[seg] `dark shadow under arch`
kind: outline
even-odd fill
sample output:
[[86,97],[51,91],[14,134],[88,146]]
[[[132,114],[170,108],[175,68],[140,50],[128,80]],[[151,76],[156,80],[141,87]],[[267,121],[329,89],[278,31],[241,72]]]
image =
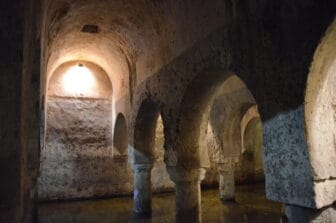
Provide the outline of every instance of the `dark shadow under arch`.
[[201,132],[204,132],[207,127],[207,121],[211,106],[217,90],[227,78],[233,75],[227,71],[207,71],[206,74],[198,75],[189,85],[184,96],[181,104],[178,130],[177,147],[178,165],[188,168],[209,167],[209,160],[206,151],[200,151],[201,137]]
[[[211,119],[212,109],[215,99],[220,98],[224,95],[223,88],[233,88],[233,86],[224,86],[228,80],[237,80],[237,87],[244,89],[246,95],[235,94],[235,97],[244,98],[249,98],[249,100],[245,99],[239,105],[239,109],[237,103],[232,102],[237,110],[236,114],[231,114],[230,119],[236,120],[226,124],[226,129],[224,134],[217,132],[215,135],[221,138],[230,138],[233,134],[238,136],[234,138],[238,143],[231,143],[230,147],[240,147],[240,130],[239,128],[241,119],[245,112],[252,104],[256,103],[252,93],[250,91],[244,82],[236,75],[228,71],[222,70],[215,70],[211,71],[205,71],[205,74],[198,75],[189,85],[183,98],[181,105],[179,118],[177,143],[178,165],[189,168],[208,167],[209,161],[208,155],[206,150],[201,148],[205,147],[203,144],[208,121],[213,125],[215,120]],[[231,102],[230,95],[225,96],[230,99],[226,104]],[[241,152],[238,148],[237,153]]]
[[128,143],[128,132],[127,127],[126,120],[123,114],[121,113],[120,112],[117,116],[114,130],[113,141],[114,148],[118,151],[120,155],[124,155],[127,153]]
[[134,163],[138,164],[145,163],[152,163],[154,158],[155,136],[156,126],[160,110],[159,106],[155,102],[150,99],[145,99],[141,104],[139,109],[137,115],[135,122],[134,137]]

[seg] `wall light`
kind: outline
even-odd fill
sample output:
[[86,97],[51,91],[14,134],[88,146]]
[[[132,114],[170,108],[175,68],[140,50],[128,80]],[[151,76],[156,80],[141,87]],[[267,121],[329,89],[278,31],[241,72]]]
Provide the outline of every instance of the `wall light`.
[[72,66],[74,67],[69,68],[63,76],[62,81],[63,90],[68,94],[75,96],[85,96],[86,94],[90,94],[95,87],[96,83],[94,76],[90,70],[82,64],[78,64],[77,66]]

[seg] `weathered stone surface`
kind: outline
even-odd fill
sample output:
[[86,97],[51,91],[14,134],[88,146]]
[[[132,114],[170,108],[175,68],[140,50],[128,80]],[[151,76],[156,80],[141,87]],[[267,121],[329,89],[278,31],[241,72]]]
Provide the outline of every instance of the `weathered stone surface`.
[[331,204],[336,201],[336,125],[336,97],[335,93],[336,79],[336,19],[328,29],[320,44],[316,50],[307,81],[307,86],[305,98],[305,117],[307,144],[308,153],[311,164],[314,181],[314,189],[316,196],[316,206],[320,208]]
[[264,165],[266,178],[267,196],[269,199],[281,201],[285,203],[290,201],[292,204],[300,206],[316,208],[315,195],[313,188],[313,178],[311,166],[309,162],[308,153],[304,131],[304,125],[303,106],[301,106],[294,110],[277,116],[263,123],[263,137],[265,153],[264,154]]
[[[39,182],[39,197],[44,200],[53,199],[65,199],[85,197],[104,196],[112,196],[126,194],[131,194],[133,191],[133,172],[126,158],[118,159],[118,155],[113,157],[111,142],[111,119],[109,119],[111,112],[111,105],[108,100],[102,99],[68,98],[60,97],[49,97],[48,102],[47,131],[46,148],[43,152],[43,158],[41,168],[41,174]],[[155,139],[155,159],[150,173],[151,177],[151,186],[153,192],[161,192],[174,190],[175,185],[170,179],[163,158],[164,152],[163,123],[159,117],[157,124]],[[216,185],[218,181],[218,175],[215,162],[213,164],[214,168],[207,172],[207,177],[204,181],[204,185],[211,186]]]
[[152,164],[133,164],[132,168],[134,172],[134,195],[133,193],[134,201],[134,207],[133,209],[136,215],[151,215],[152,208],[151,205],[152,196],[151,181],[151,174]]
[[162,118],[160,114],[159,116],[156,124],[155,139],[154,160],[154,167],[152,171],[152,180],[153,190],[156,191],[166,191],[173,190],[175,186],[173,182],[171,181],[164,162],[164,128]]
[[[112,109],[112,124],[116,114],[123,113],[128,123],[129,136],[129,146],[134,147],[133,131],[141,103],[148,99],[155,101],[165,123],[165,162],[172,166],[179,164],[189,168],[210,167],[207,148],[198,146],[198,142],[205,143],[204,137],[197,137],[207,126],[208,103],[212,100],[217,88],[230,75],[237,75],[246,85],[256,100],[263,123],[265,163],[268,196],[272,199],[304,206],[318,206],[333,202],[332,196],[325,196],[323,190],[332,191],[335,172],[332,119],[332,105],[321,103],[327,110],[321,126],[304,128],[301,109],[308,71],[315,50],[326,29],[335,17],[336,4],[334,0],[320,1],[316,0],[274,1],[239,1],[223,0],[203,1],[199,0],[185,1],[168,0],[163,2],[135,0],[126,1],[64,0],[46,0],[41,5],[39,1],[1,1],[1,28],[0,39],[3,44],[1,51],[0,79],[1,155],[1,209],[14,219],[3,220],[21,222],[25,215],[32,217],[27,208],[33,199],[34,179],[37,175],[38,157],[37,115],[36,111],[37,97],[43,105],[50,78],[56,69],[70,61],[86,60],[98,65],[106,72],[113,84]],[[316,145],[310,144],[310,134],[312,130],[322,131],[314,136],[328,135],[327,140],[316,140]],[[85,24],[97,26],[100,32],[81,32]],[[32,62],[33,54],[41,46],[41,61]],[[333,41],[328,47],[332,52],[325,57],[334,64]],[[38,65],[33,70],[41,68],[41,75],[31,75],[32,64]],[[308,130],[308,156],[304,134]],[[43,126],[45,113],[41,108],[41,118]],[[326,90],[315,84],[312,89]],[[322,203],[316,205],[316,199],[322,199]],[[317,65],[329,64],[325,60]],[[320,78],[322,70],[317,69]],[[332,85],[335,81],[325,81]],[[329,86],[328,93],[334,89]],[[304,185],[303,189],[297,185]]]
[[233,160],[229,159],[228,158],[227,162],[218,164],[219,168],[218,170],[220,179],[219,180],[219,186],[220,198],[223,200],[229,200],[234,199],[235,195],[235,185],[234,172],[235,168],[234,167],[235,163]]
[[202,215],[201,206],[201,193],[200,182],[204,179],[206,170],[202,168],[198,169],[186,169],[179,167],[167,167],[170,177],[174,182],[176,186],[176,223],[182,223],[187,221],[196,222],[201,222],[201,213]]
[[286,205],[285,208],[285,213],[289,223],[304,223],[302,222],[309,223],[335,223],[336,221],[336,210],[335,206],[332,206],[326,207],[322,209],[312,209],[296,206],[290,205]]
[[[127,178],[121,177],[127,169],[126,164],[115,162],[112,158],[112,150],[111,141],[112,134],[111,129],[112,121],[111,104],[110,100],[96,99],[70,98],[55,97],[48,97],[48,109],[46,139],[46,147],[42,154],[41,175],[39,185],[39,193],[40,199],[61,199],[87,197],[109,195],[130,191],[132,186]],[[124,166],[124,170],[119,169]],[[132,177],[126,174],[125,176]]]
[[314,188],[315,196],[316,206],[320,208],[326,206],[329,204],[335,203],[336,191],[336,179],[330,178],[331,179],[319,180],[314,182]]

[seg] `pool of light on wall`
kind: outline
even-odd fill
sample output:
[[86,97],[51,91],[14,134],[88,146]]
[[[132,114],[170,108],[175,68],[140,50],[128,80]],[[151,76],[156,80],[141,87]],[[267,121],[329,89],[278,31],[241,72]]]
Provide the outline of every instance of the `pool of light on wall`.
[[82,64],[78,64],[78,65],[70,67],[63,76],[62,81],[62,85],[64,92],[70,95],[84,96],[92,93],[96,87],[96,80],[93,73],[86,67]]

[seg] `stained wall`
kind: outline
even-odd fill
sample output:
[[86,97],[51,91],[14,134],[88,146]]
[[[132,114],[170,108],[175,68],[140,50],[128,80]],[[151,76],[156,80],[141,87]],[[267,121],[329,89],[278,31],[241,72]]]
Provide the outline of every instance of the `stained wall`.
[[80,62],[72,62],[62,65],[55,73],[49,83],[47,103],[46,130],[45,148],[42,152],[41,175],[39,181],[39,196],[41,200],[46,199],[66,199],[109,195],[121,192],[120,187],[130,190],[131,186],[127,177],[123,179],[123,172],[127,170],[126,165],[117,160],[113,160],[112,135],[112,84],[109,78],[101,68],[91,63],[78,61]]

